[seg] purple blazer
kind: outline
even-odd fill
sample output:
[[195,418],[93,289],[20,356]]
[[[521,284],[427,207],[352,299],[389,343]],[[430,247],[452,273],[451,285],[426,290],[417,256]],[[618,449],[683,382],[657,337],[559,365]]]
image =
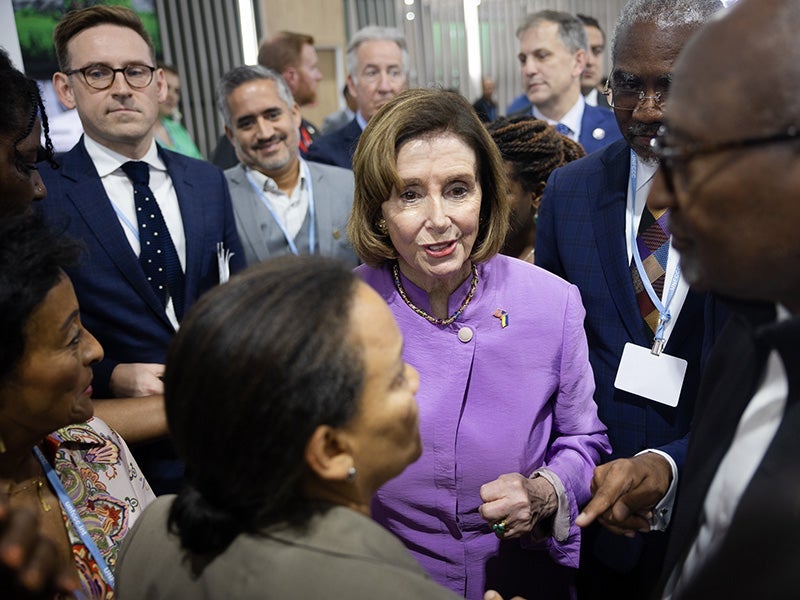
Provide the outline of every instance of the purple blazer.
[[[474,298],[459,319],[449,326],[436,326],[413,312],[396,292],[390,267],[375,269],[362,264],[355,272],[385,299],[404,334],[404,359],[420,372],[419,405],[423,453],[420,459],[378,491],[373,506],[373,516],[400,538],[435,580],[465,597],[480,599],[487,588],[502,590],[505,598],[515,594],[540,598],[567,594],[572,568],[578,568],[580,532],[573,524],[565,541],[498,540],[479,513],[481,485],[513,471],[527,475],[545,465],[559,476],[568,494],[571,523],[590,496],[589,486],[595,464],[611,449],[593,399],[594,385],[583,325],[585,315],[577,288],[540,268],[500,255],[478,265],[479,280]],[[427,294],[403,277],[402,284],[413,303],[430,312]],[[470,277],[450,298],[449,313],[456,311],[470,286]],[[466,326],[473,334],[469,342],[460,341],[457,333]],[[498,308],[509,313],[506,328],[494,314]]]

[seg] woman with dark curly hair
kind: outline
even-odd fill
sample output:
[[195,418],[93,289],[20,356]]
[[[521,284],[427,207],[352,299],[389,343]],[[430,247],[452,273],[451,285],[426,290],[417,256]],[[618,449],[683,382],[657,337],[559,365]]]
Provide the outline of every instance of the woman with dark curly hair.
[[502,117],[487,126],[489,132],[496,143],[505,164],[511,209],[509,228],[501,253],[533,263],[537,213],[547,179],[553,170],[586,155],[580,144],[559,133],[544,121],[528,115],[521,115],[509,118]]

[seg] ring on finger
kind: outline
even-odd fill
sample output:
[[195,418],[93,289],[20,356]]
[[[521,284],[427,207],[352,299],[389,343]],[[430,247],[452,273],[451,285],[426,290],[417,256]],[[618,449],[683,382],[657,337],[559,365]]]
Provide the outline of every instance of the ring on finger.
[[498,538],[502,538],[507,530],[508,530],[508,526],[505,519],[503,519],[494,523],[491,527],[495,534]]

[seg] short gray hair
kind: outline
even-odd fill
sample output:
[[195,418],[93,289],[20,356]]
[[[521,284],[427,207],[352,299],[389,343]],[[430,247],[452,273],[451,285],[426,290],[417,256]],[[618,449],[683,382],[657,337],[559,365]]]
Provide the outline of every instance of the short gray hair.
[[517,30],[516,34],[518,39],[528,30],[546,22],[551,22],[558,25],[558,35],[564,45],[570,52],[574,53],[580,50],[588,51],[588,40],[583,23],[579,18],[571,14],[564,12],[552,10],[543,10],[528,15],[523,23]]
[[217,108],[225,123],[228,127],[232,127],[230,108],[227,100],[236,88],[250,81],[265,80],[275,81],[279,98],[286,104],[287,108],[291,110],[295,103],[293,96],[282,76],[274,70],[258,65],[247,65],[233,68],[223,75],[218,84],[216,92],[216,100]]
[[618,49],[617,45],[618,39],[634,25],[642,23],[654,23],[659,30],[665,30],[694,25],[698,27],[706,22],[724,6],[720,0],[629,0],[623,8],[618,18],[612,34],[611,53],[612,64],[616,59]]
[[390,41],[396,43],[401,50],[402,54],[402,69],[407,76],[409,69],[409,60],[406,41],[401,31],[395,28],[390,27],[372,26],[365,26],[354,34],[349,43],[346,52],[346,60],[348,73],[352,78],[357,83],[358,71],[357,49],[363,43],[369,41]]

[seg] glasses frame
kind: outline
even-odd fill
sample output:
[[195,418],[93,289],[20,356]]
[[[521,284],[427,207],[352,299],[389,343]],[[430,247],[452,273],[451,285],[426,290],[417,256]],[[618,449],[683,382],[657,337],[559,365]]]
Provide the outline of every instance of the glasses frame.
[[686,163],[693,157],[737,149],[750,148],[800,139],[800,128],[791,125],[787,129],[769,134],[719,142],[693,143],[672,146],[664,143],[664,139],[670,129],[665,125],[661,125],[655,138],[651,140],[650,146],[653,153],[658,160],[669,192],[674,195],[676,189],[674,183],[674,166],[676,162]]
[[629,108],[616,105],[613,102],[613,91],[608,81],[607,81],[601,93],[606,96],[609,106],[614,109],[628,111],[632,112],[639,108],[647,99],[652,99],[659,110],[663,110],[666,99],[663,92],[658,92],[654,95],[646,95],[644,90],[639,90],[638,95],[638,99],[635,105]]
[[[135,89],[143,89],[149,86],[153,80],[156,68],[145,64],[137,63],[133,63],[121,68],[113,68],[104,64],[94,64],[81,68],[64,71],[64,74],[70,76],[80,73],[85,83],[93,89],[100,90],[106,90],[113,86],[118,73],[122,73],[126,83],[131,87]],[[86,72],[99,67],[108,68],[112,73],[110,82],[105,87],[98,87],[89,81]],[[133,66],[150,70],[150,77],[148,81],[145,85],[135,85],[129,79],[125,71]]]

